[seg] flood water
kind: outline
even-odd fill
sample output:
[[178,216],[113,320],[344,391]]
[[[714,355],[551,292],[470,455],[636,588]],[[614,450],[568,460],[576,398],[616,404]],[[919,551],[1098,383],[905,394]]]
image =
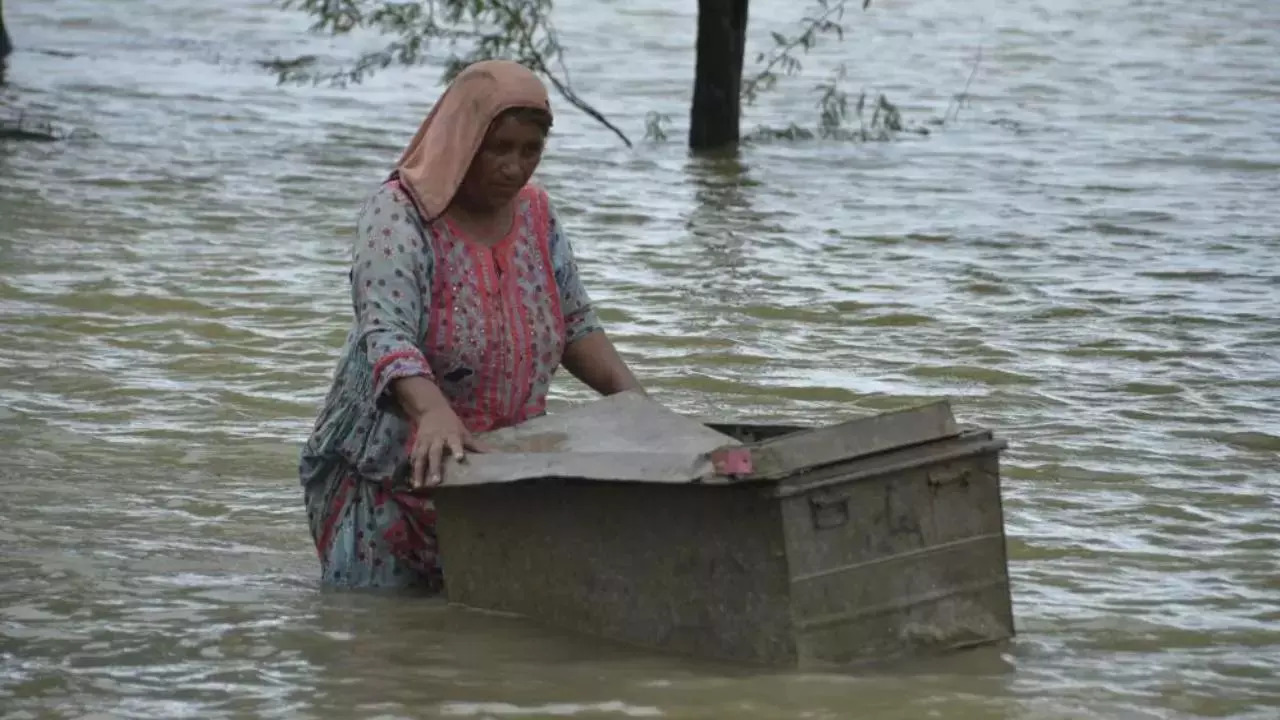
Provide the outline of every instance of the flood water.
[[[844,60],[852,86],[885,91],[914,123],[941,116],[982,52],[969,103],[947,127],[892,143],[776,142],[748,146],[736,159],[690,160],[681,143],[691,88],[695,3],[678,0],[558,0],[556,17],[576,88],[639,140],[646,112],[670,113],[672,142],[628,148],[564,103],[541,175],[570,225],[588,284],[621,348],[662,403],[703,417],[818,422],[947,395],[962,421],[986,424],[1011,441],[1003,477],[1019,638],[1006,647],[858,675],[771,672],[636,652],[415,599],[320,592],[294,467],[349,321],[345,265],[357,206],[410,137],[438,91],[436,70],[390,71],[352,89],[280,87],[254,61],[309,52],[333,60],[365,41],[306,38],[307,19],[264,0],[10,0],[4,7],[15,46],[0,119],[24,110],[78,132],[68,143],[0,145],[0,717],[517,718],[1275,718],[1280,716],[1280,28],[1280,2],[1252,0],[1221,5],[1185,0],[887,0],[851,17],[848,40],[824,45],[793,78],[749,111],[747,126],[816,122],[812,85]],[[750,53],[799,16],[798,4],[755,0]],[[561,380],[556,405],[589,397],[576,382]]]

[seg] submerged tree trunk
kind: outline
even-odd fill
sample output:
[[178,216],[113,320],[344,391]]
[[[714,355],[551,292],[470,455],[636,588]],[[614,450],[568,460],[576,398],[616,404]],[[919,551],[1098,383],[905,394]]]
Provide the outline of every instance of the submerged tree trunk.
[[694,92],[691,113],[689,145],[693,150],[708,150],[736,144],[740,138],[741,86],[748,12],[748,0],[698,0],[699,11]]
[[3,0],[0,0],[0,63],[2,63],[13,50],[9,37],[5,28],[3,12]]
[[12,52],[13,48],[5,27],[3,13],[3,0],[0,0],[0,85],[5,84],[5,79],[7,58]]

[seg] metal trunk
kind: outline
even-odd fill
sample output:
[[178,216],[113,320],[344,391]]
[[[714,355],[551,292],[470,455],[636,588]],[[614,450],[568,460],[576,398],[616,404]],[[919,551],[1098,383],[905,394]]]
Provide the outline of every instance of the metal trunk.
[[436,492],[440,543],[449,600],[460,605],[519,614],[551,626],[668,652],[778,666],[845,665],[995,642],[1014,635],[1003,525],[998,456],[1005,444],[986,430],[958,428],[945,402],[814,429],[697,423],[639,398],[609,399],[490,436],[501,452],[451,467],[450,483]]

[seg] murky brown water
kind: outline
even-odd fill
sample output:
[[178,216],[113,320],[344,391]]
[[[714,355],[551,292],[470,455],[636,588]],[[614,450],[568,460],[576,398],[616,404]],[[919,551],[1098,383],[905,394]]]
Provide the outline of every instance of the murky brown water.
[[[433,71],[387,73],[351,91],[275,87],[252,60],[332,48],[300,35],[306,21],[262,1],[10,0],[5,8],[16,45],[3,111],[39,111],[98,136],[60,145],[0,145],[0,629],[0,717],[475,717],[1274,718],[1280,715],[1280,68],[1280,3],[1264,0],[1218,5],[1180,0],[885,1],[853,21],[851,40],[811,59],[812,78],[791,82],[751,114],[751,124],[814,120],[810,85],[838,57],[901,103],[910,119],[942,114],[981,44],[985,57],[961,122],[929,138],[866,146],[806,142],[751,147],[736,161],[690,161],[679,142],[627,151],[583,117],[565,112],[542,174],[572,225],[586,275],[623,349],[663,401],[691,413],[752,419],[829,420],[850,411],[949,394],[964,420],[991,425],[1008,438],[1007,507],[1020,637],[1011,647],[859,677],[770,673],[633,652],[419,601],[319,592],[293,467],[348,321],[343,263],[358,202],[399,151],[438,90]],[[692,2],[560,0],[559,20],[578,88],[638,136],[648,110],[668,111],[682,126],[692,73]],[[756,41],[798,13],[782,2],[757,0],[751,12]],[[559,401],[586,397],[575,384],[561,383]]]

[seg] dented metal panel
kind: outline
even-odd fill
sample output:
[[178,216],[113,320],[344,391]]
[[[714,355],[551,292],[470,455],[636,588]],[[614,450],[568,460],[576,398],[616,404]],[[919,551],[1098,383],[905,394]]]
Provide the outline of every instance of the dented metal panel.
[[803,658],[843,664],[916,652],[960,647],[1007,638],[1014,633],[996,452],[1004,445],[979,432],[970,436],[830,469],[823,478],[796,478],[776,491],[782,502],[790,577],[790,603],[794,613],[798,652]]
[[442,489],[437,495],[438,527],[449,601],[466,606],[518,614],[552,627],[672,653],[783,666],[796,663],[796,651],[788,594],[787,564],[778,502],[751,485],[680,485],[556,481]]

